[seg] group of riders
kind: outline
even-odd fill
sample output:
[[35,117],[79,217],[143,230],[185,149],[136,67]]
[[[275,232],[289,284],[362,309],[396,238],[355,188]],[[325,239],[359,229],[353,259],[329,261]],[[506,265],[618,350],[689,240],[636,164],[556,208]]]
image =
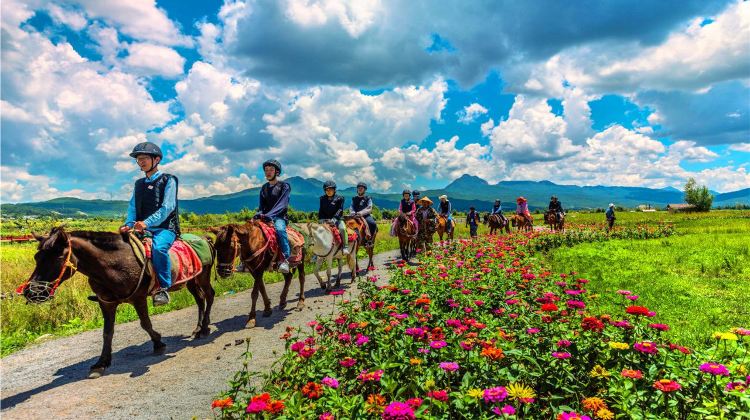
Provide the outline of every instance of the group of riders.
[[[152,262],[160,287],[153,298],[155,306],[168,304],[170,299],[167,291],[171,284],[171,263],[168,251],[180,233],[177,199],[179,180],[173,175],[162,172],[157,168],[163,157],[161,149],[154,143],[144,142],[136,145],[130,154],[146,176],[137,180],[129,203],[126,223],[119,229],[122,233],[147,231],[152,237]],[[253,218],[273,225],[281,255],[278,270],[283,273],[289,273],[290,242],[287,235],[288,209],[291,192],[290,184],[279,179],[283,166],[274,158],[263,162],[264,174],[267,182],[261,187],[258,210]],[[414,226],[414,231],[418,232],[420,225],[434,227],[438,218],[443,218],[446,231],[450,237],[455,226],[452,214],[452,206],[446,195],[441,195],[437,211],[432,207],[433,203],[428,197],[421,197],[418,191],[404,190],[399,206],[399,217],[394,218],[390,234],[395,235],[402,217]],[[337,187],[334,181],[326,181],[323,185],[324,194],[320,198],[318,215],[319,223],[329,225],[338,230],[344,254],[348,254],[348,239],[344,213],[344,197],[336,193]],[[375,237],[378,225],[372,216],[373,204],[372,198],[366,195],[367,185],[361,181],[357,186],[357,192],[349,208],[349,216],[361,220],[364,232],[358,232],[369,240]],[[472,205],[466,219],[472,237],[476,236],[480,219],[477,210]],[[533,223],[525,197],[517,197],[516,214]],[[553,195],[548,208],[559,219],[565,215],[562,203]],[[496,199],[489,217],[498,217],[505,223],[509,222],[502,212],[502,202]],[[614,221],[614,205],[610,204],[607,216],[608,220]]]

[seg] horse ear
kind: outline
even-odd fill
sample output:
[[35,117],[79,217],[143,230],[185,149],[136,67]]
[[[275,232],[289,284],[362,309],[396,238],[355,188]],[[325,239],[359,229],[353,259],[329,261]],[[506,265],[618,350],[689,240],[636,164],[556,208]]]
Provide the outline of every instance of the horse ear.
[[34,238],[39,242],[41,243],[45,242],[48,238],[47,236],[38,235],[38,234],[32,231],[31,233]]
[[220,229],[216,227],[210,227],[209,226],[208,231],[216,235],[220,232]]

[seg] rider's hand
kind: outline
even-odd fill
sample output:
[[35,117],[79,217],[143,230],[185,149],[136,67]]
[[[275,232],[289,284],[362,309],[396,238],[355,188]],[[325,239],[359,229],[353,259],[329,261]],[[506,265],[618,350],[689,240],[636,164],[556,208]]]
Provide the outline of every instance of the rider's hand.
[[136,231],[140,233],[143,233],[144,229],[146,229],[147,225],[142,221],[138,221],[134,223],[133,229]]
[[119,228],[120,233],[127,233],[131,231],[131,229],[128,225],[124,225]]

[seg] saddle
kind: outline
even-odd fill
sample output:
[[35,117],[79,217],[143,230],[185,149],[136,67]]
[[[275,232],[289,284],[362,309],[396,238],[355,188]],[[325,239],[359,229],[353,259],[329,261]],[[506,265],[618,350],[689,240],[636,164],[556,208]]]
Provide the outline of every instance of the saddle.
[[[171,286],[169,290],[177,290],[183,287],[186,283],[202,273],[204,265],[210,265],[213,258],[207,241],[195,235],[187,234],[175,240],[169,251],[171,262]],[[154,295],[160,288],[156,273],[151,260],[153,243],[150,237],[139,238],[131,232],[130,237],[130,244],[140,264],[146,264],[146,269],[150,275],[151,281],[149,285],[149,294]],[[197,248],[201,255],[195,249]]]
[[[276,232],[274,226],[269,223],[262,222],[258,224],[267,242],[267,249],[273,256],[270,270],[276,270],[283,257],[276,237]],[[287,260],[291,268],[298,265],[303,262],[302,253],[305,241],[301,233],[287,225],[286,231],[291,251],[288,260]]]
[[[338,247],[340,247],[342,243],[342,240],[339,229],[335,226],[328,223],[323,224],[331,233],[333,237],[334,244]],[[346,227],[347,234],[347,238],[349,242],[356,241],[357,239],[357,232],[349,227]]]

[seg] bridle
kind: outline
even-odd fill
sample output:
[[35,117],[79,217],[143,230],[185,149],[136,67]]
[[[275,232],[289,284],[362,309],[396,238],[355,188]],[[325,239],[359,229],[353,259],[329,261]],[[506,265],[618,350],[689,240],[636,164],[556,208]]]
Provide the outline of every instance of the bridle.
[[[66,270],[71,269],[70,278],[77,272],[77,266],[72,260],[73,256],[72,243],[70,238],[68,238],[67,256],[58,276],[53,282],[32,282],[31,280],[35,275],[37,270],[35,269],[27,280],[16,289],[16,294],[23,294],[27,287],[30,292],[27,296],[28,299],[35,302],[43,302],[54,297],[55,292],[62,282],[65,274]],[[43,296],[48,289],[50,294],[45,298],[37,297],[35,296]]]

